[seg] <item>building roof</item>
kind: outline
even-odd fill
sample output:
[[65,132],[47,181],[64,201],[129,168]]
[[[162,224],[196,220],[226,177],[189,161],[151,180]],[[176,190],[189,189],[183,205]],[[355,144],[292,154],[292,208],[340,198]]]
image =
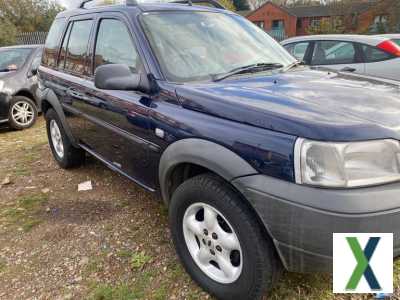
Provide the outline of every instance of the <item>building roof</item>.
[[361,13],[376,5],[376,1],[371,1],[367,2],[359,2],[351,3],[348,9],[346,6],[346,11],[337,6],[331,5],[322,5],[306,6],[286,7],[285,9],[294,15],[301,18],[308,17],[322,17],[326,16],[339,15],[351,13]]

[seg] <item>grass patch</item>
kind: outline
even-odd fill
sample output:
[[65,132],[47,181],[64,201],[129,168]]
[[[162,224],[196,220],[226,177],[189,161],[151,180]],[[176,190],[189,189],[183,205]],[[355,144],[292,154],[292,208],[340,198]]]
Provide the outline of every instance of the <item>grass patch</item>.
[[157,300],[163,300],[168,298],[168,290],[166,286],[161,286],[161,287],[155,290],[152,296],[152,299]]
[[143,269],[145,265],[151,261],[151,256],[146,255],[145,252],[139,252],[141,253],[136,253],[132,254],[130,262],[131,267],[134,269]]
[[23,232],[28,232],[33,228],[41,223],[41,221],[37,215],[39,211],[42,206],[48,199],[47,195],[41,194],[32,194],[34,195],[23,196],[17,199],[16,206],[8,208],[4,210],[0,213],[0,218],[9,226],[16,226],[22,228]]
[[4,272],[6,268],[6,263],[4,261],[0,261],[0,274]]
[[132,288],[131,288],[126,284],[122,284],[115,286],[108,285],[104,284],[102,284],[95,287],[94,288],[91,294],[88,299],[91,300],[129,300],[140,299],[135,293]]
[[133,255],[131,251],[127,250],[121,250],[116,253],[117,257],[121,258],[122,259],[127,259],[132,257]]
[[91,274],[102,272],[104,267],[103,265],[103,261],[99,258],[95,258],[90,260],[85,269],[84,274],[87,276]]

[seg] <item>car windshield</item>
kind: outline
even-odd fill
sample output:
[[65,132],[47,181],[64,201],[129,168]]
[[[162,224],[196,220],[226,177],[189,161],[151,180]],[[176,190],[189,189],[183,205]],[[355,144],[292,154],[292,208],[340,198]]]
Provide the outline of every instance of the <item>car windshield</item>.
[[394,39],[393,41],[398,45],[400,46],[400,39]]
[[279,64],[286,67],[297,61],[273,39],[263,31],[242,17],[223,13],[205,12],[156,12],[154,13],[144,13],[141,19],[146,35],[167,79],[172,82],[182,82],[208,80],[242,67],[260,64]]
[[0,50],[0,71],[13,71],[18,69],[22,67],[25,63],[32,51],[32,49],[24,48],[20,48],[22,49],[6,49]]

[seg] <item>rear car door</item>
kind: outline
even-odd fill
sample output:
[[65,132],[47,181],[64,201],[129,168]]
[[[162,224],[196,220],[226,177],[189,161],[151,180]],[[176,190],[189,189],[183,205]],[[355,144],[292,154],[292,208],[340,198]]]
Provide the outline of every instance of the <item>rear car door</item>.
[[340,71],[345,71],[360,74],[365,74],[365,65],[363,61],[362,56],[360,49],[358,45],[354,43],[346,41],[332,41],[315,41],[314,46],[313,52],[311,58],[311,66],[321,66],[329,68]]
[[76,17],[71,19],[65,32],[62,41],[58,59],[55,63],[57,72],[54,72],[55,77],[51,80],[52,84],[52,89],[56,92],[64,110],[69,125],[74,136],[78,141],[82,141],[84,137],[86,126],[85,127],[86,120],[82,117],[81,106],[82,96],[85,92],[85,86],[89,80],[89,76],[90,72],[88,55],[89,51],[89,44],[95,21],[95,15],[86,15],[82,17]]
[[[398,47],[400,51],[400,46],[397,46],[393,41],[388,41],[381,44],[381,49],[375,46],[365,45],[361,45],[365,62],[366,69],[365,71],[367,75],[389,79],[400,80],[400,52],[396,51],[390,51],[391,47]],[[385,49],[384,45],[388,45]],[[387,44],[392,43],[392,45]]]
[[110,91],[97,89],[94,85],[94,71],[100,66],[106,64],[123,64],[129,66],[133,74],[143,70],[142,60],[139,55],[129,23],[122,14],[117,13],[101,14],[98,19],[91,49],[91,57],[92,73],[89,80],[83,83],[84,89],[70,91],[77,94],[73,96],[79,104],[79,110],[86,121],[82,141],[86,150],[94,154],[114,168],[146,188],[151,189],[155,188],[154,174],[157,174],[156,167],[150,158],[151,152],[156,151],[158,146],[148,141],[149,129],[148,117],[149,107],[149,96],[140,92],[132,91]]

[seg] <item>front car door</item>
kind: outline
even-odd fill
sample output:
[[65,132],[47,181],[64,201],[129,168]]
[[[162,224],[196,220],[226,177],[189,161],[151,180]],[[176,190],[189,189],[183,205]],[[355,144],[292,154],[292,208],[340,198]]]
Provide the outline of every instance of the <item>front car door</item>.
[[340,71],[345,71],[360,74],[365,74],[365,65],[363,62],[361,53],[360,49],[358,45],[354,43],[346,41],[337,41],[326,40],[322,41],[315,41],[310,65],[315,66],[321,66]]
[[308,55],[307,54],[310,50],[310,42],[306,41],[302,42],[293,43],[285,45],[284,44],[284,48],[293,56],[300,61],[305,63],[307,64],[310,63],[306,61],[306,59]]
[[155,189],[156,181],[154,177],[157,172],[155,161],[150,158],[151,152],[158,152],[158,146],[149,141],[149,126],[148,119],[150,99],[148,95],[134,91],[108,91],[95,88],[94,83],[94,74],[97,67],[106,64],[123,64],[129,66],[133,73],[143,72],[144,67],[136,46],[135,40],[128,23],[122,14],[110,13],[99,18],[96,23],[96,28],[91,49],[91,60],[92,70],[91,79],[85,82],[83,91],[79,96],[79,110],[86,120],[86,127],[82,137],[82,142],[87,151],[91,152],[107,163],[142,186],[151,190]]

